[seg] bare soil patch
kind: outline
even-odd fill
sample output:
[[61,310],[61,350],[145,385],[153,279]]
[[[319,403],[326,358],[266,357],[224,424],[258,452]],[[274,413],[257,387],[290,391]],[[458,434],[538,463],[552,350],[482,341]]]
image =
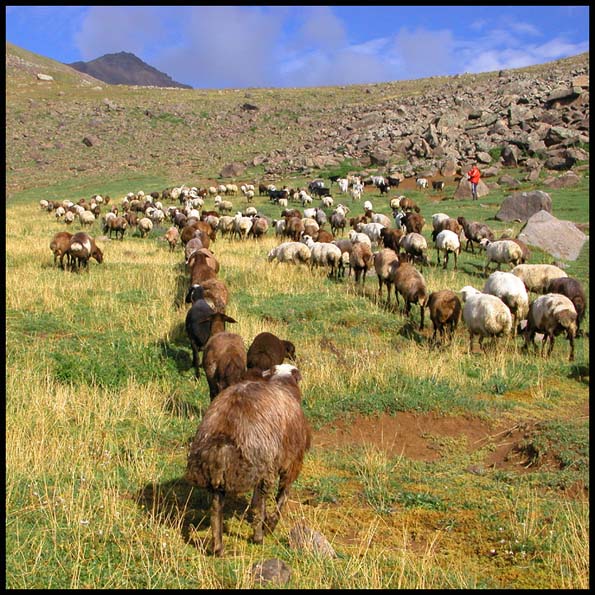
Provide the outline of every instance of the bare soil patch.
[[[522,472],[529,472],[538,469],[560,469],[560,463],[555,451],[540,454],[537,461],[531,449],[531,439],[539,430],[540,420],[503,420],[491,422],[470,416],[442,416],[432,412],[422,413],[400,412],[393,416],[386,414],[368,417],[360,415],[349,421],[336,421],[314,432],[313,443],[317,448],[338,449],[369,445],[383,451],[390,457],[402,456],[417,461],[435,461],[441,457],[435,438],[466,438],[468,452],[472,453],[489,445],[493,448],[484,460],[484,468]],[[589,416],[588,402],[579,414]]]

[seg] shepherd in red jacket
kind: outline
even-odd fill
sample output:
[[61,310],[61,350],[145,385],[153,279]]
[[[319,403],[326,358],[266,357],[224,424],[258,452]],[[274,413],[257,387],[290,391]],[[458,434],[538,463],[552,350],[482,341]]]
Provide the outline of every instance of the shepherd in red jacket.
[[471,168],[467,173],[467,177],[471,185],[472,195],[472,200],[477,200],[477,186],[479,182],[481,174],[476,164],[474,163]]

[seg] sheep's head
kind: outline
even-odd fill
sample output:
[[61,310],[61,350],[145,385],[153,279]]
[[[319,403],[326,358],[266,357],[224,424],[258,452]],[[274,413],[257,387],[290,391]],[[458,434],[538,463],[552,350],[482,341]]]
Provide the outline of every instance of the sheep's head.
[[193,284],[195,285],[190,286],[185,299],[185,303],[193,303],[199,299],[204,299],[204,291],[201,285],[197,284]]
[[292,378],[297,384],[302,378],[301,374],[298,368],[291,364],[279,364],[272,367],[272,368],[263,372],[263,378],[266,378],[270,380],[278,378]]
[[475,288],[471,286],[465,286],[459,290],[462,296],[463,302],[465,302],[466,301],[468,297],[481,293],[480,291]]
[[100,265],[103,261],[103,252],[97,247],[96,246],[91,255]]

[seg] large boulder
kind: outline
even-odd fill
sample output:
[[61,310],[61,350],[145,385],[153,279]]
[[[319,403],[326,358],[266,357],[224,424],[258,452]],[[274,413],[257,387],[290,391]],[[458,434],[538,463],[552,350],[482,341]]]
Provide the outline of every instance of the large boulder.
[[542,210],[552,213],[552,200],[548,193],[538,190],[529,192],[522,192],[513,194],[506,197],[502,203],[498,212],[495,216],[496,219],[502,221],[526,221],[534,214]]
[[584,244],[589,239],[574,223],[557,219],[547,211],[541,210],[530,217],[518,236],[518,239],[531,246],[537,247],[553,256],[554,258],[573,261],[577,259]]
[[246,168],[243,164],[239,163],[230,163],[223,167],[220,173],[220,178],[235,178],[242,175]]
[[[471,200],[472,196],[471,184],[465,177],[460,180],[454,195],[454,199],[463,199],[467,198]],[[485,183],[480,179],[477,188],[477,197],[480,198],[489,194],[489,189]]]

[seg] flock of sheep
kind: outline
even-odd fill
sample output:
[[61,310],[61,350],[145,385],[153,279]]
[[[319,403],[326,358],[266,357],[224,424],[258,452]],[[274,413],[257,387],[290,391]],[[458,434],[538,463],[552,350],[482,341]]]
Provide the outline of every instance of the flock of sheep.
[[[253,541],[261,544],[265,532],[275,530],[290,486],[299,475],[312,432],[301,408],[300,370],[286,361],[295,359],[295,345],[266,331],[256,336],[247,351],[240,335],[226,331],[226,323],[237,322],[225,313],[231,293],[219,275],[221,265],[209,247],[216,237],[241,240],[263,237],[271,226],[280,242],[267,253],[267,261],[324,268],[333,279],[353,274],[355,284],[364,284],[369,273],[376,272],[379,300],[386,286],[388,305],[394,290],[395,300],[403,299],[405,315],[410,316],[412,304],[420,309],[420,329],[424,329],[424,312],[427,307],[433,326],[432,340],[452,338],[461,318],[470,333],[469,350],[478,335],[481,348],[483,340],[523,332],[526,348],[542,333],[542,355],[548,341],[551,354],[555,336],[565,333],[570,345],[570,361],[574,359],[574,341],[585,313],[586,300],[581,284],[554,265],[527,264],[528,248],[517,240],[506,238],[496,240],[488,225],[438,213],[432,216],[432,235],[439,265],[446,269],[452,253],[455,271],[462,246],[474,253],[474,243],[486,252],[485,276],[492,262],[499,269],[489,274],[481,291],[471,286],[429,292],[422,269],[429,265],[428,244],[421,232],[426,223],[414,201],[403,196],[390,198],[393,219],[375,211],[370,201],[363,202],[363,212],[349,217],[350,208],[340,203],[335,208],[328,188],[318,179],[301,191],[261,184],[257,191],[282,208],[279,219],[271,221],[250,205],[256,189],[251,185],[224,185],[202,189],[183,186],[145,195],[143,191],[129,194],[116,206],[109,198],[95,195],[88,201],[41,201],[39,206],[69,226],[77,217],[83,227],[95,221],[103,208],[109,209],[102,219],[102,230],[122,240],[127,230],[136,227],[142,238],[156,225],[172,222],[163,236],[172,251],[181,243],[188,277],[186,328],[197,380],[203,369],[211,400],[190,447],[186,474],[187,480],[208,490],[212,496],[211,523],[214,555],[223,555],[222,510],[225,494],[252,491]],[[88,266],[90,257],[101,263],[104,255],[89,233],[60,231],[50,240],[55,264],[77,271]],[[335,179],[341,192],[350,195],[353,207],[363,196],[365,184],[356,177]],[[234,209],[221,195],[234,196],[241,190],[247,207],[233,216],[224,214]],[[266,496],[277,486],[275,510],[267,515]],[[383,179],[372,182],[383,194],[392,184]],[[206,198],[213,198],[214,210],[204,209]],[[299,202],[304,209],[288,208],[291,201]],[[499,271],[502,264],[510,265],[510,272]],[[321,206],[310,206],[315,195]],[[540,294],[530,303],[529,293]],[[180,203],[165,207],[166,200]]]

